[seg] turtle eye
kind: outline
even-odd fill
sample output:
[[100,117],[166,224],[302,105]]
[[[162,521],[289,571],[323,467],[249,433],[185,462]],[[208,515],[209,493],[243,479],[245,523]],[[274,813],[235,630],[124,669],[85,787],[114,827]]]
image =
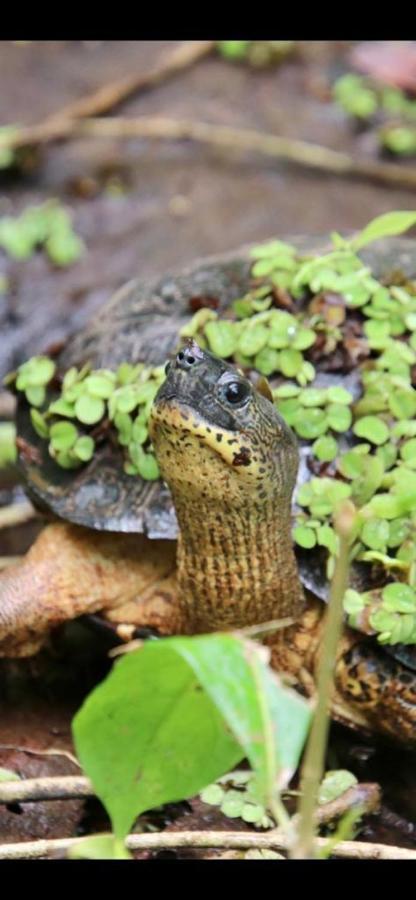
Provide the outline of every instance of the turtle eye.
[[171,363],[169,362],[167,362],[164,368],[165,375],[168,375],[168,373],[170,369]]
[[248,386],[242,382],[238,381],[230,382],[225,386],[223,394],[226,401],[232,405],[236,405],[242,402],[248,398],[250,392]]

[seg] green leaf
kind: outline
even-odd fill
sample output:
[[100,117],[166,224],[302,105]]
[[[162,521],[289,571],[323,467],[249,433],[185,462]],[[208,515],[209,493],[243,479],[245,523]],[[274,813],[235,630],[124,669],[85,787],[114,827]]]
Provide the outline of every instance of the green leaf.
[[296,376],[302,368],[303,360],[302,354],[299,350],[291,349],[285,349],[281,351],[280,358],[280,367],[283,374],[289,378]]
[[85,386],[89,394],[95,397],[98,397],[104,399],[108,399],[114,391],[115,385],[115,375],[111,379],[108,374],[105,375],[99,372],[93,373],[86,378],[85,382]]
[[321,805],[335,800],[351,787],[359,782],[355,775],[347,770],[333,770],[326,773],[319,789],[318,798],[319,805]]
[[242,814],[245,803],[244,794],[237,791],[231,790],[226,793],[220,808],[222,813],[229,818],[237,818],[242,817]]
[[352,403],[353,398],[350,392],[343,388],[338,386],[331,386],[327,391],[327,399],[329,403],[348,405]]
[[[326,403],[327,393],[326,389],[311,388],[307,388],[301,391],[299,398],[301,405],[305,407],[311,407],[322,406]],[[283,389],[281,387],[278,391]],[[280,396],[284,396],[282,393]]]
[[336,432],[345,432],[350,428],[352,421],[352,413],[348,406],[338,403],[330,403],[327,408],[326,413],[329,426]]
[[227,358],[233,355],[237,348],[237,342],[238,332],[234,323],[225,321],[210,321],[205,326],[204,333],[208,341],[210,350],[217,355],[223,358]]
[[322,462],[330,462],[336,458],[338,450],[338,446],[336,440],[332,437],[328,435],[322,435],[313,443],[312,449],[315,456]]
[[81,396],[76,400],[75,407],[76,416],[82,424],[90,425],[98,423],[104,415],[105,411],[105,404],[103,400],[99,398],[90,396],[89,394],[81,394]]
[[265,347],[268,341],[269,333],[268,329],[260,323],[252,325],[253,319],[250,320],[245,320],[249,322],[249,323],[239,336],[237,345],[239,352],[248,357],[255,356]]
[[[92,692],[74,719],[73,728],[77,752],[84,770],[92,780],[96,791],[111,817],[115,836],[124,838],[136,817],[148,809],[192,796],[236,765],[245,754],[227,728],[215,704],[201,687],[192,668],[172,644],[175,638],[146,643],[141,650],[128,654],[119,661],[105,681]],[[224,657],[220,665],[220,672],[224,667]]]
[[413,588],[406,584],[396,582],[389,584],[382,589],[383,608],[389,612],[410,613],[416,613],[416,594]]
[[78,437],[78,432],[76,427],[71,422],[61,421],[51,425],[49,434],[52,445],[55,451],[68,451],[73,447]]
[[400,455],[403,460],[412,468],[416,467],[416,438],[413,438],[405,442],[404,442],[400,449]]
[[296,543],[300,546],[306,549],[312,549],[316,544],[316,535],[313,529],[306,526],[299,525],[294,528],[293,533],[293,537]]
[[259,798],[265,802],[272,796],[278,782],[281,787],[287,784],[296,768],[309,725],[311,713],[309,704],[291,690],[282,686],[278,678],[262,661],[262,651],[255,643],[241,641],[232,635],[215,636],[218,650],[226,661],[222,666],[214,651],[214,636],[205,636],[196,639],[174,638],[175,646],[192,667],[201,683],[221,711],[233,733],[243,748],[256,774],[256,786]]
[[280,355],[278,351],[265,347],[255,356],[254,362],[254,366],[259,372],[267,377],[278,371],[280,367],[279,360],[280,362]]
[[0,422],[0,468],[13,464],[16,460],[17,456],[16,441],[16,429],[14,423],[4,422]]
[[387,441],[389,436],[389,430],[386,424],[382,420],[375,416],[365,416],[356,421],[353,427],[353,431],[357,436],[365,439],[377,445],[381,445]]
[[81,764],[110,815],[116,837],[123,838],[137,816],[147,809],[190,797],[230,770],[246,755],[255,769],[260,790],[268,797],[276,788],[278,775],[280,783],[287,783],[297,764],[309,724],[311,711],[308,703],[289,689],[281,686],[276,676],[260,661],[258,648],[230,634],[172,638],[147,643],[138,651],[127,654],[116,665],[108,677],[87,699],[73,722],[74,739]]
[[371,221],[351,242],[351,246],[354,251],[358,251],[369,244],[381,238],[402,234],[410,228],[416,223],[416,211],[395,211],[380,215]]
[[412,389],[400,389],[389,395],[388,400],[389,408],[392,414],[396,419],[403,420],[410,419],[414,417],[416,413],[416,392]]
[[35,407],[40,407],[44,403],[46,395],[45,388],[40,386],[28,386],[25,391],[25,395],[27,400],[29,404]]
[[86,838],[70,847],[68,851],[68,859],[131,859],[130,853],[126,850],[122,841],[118,840],[112,835],[107,835],[96,835]]
[[15,781],[20,780],[20,776],[12,770],[6,768],[0,767],[0,782],[4,782]]
[[299,436],[307,440],[313,440],[323,434],[327,429],[327,419],[326,414],[322,409],[313,407],[307,410],[300,408],[298,409],[294,418],[291,423]]
[[146,480],[157,480],[160,476],[160,472],[156,458],[152,453],[143,453],[138,464],[138,471],[141,477]]
[[212,784],[206,788],[200,793],[200,797],[202,801],[210,805],[221,805],[225,795],[224,789],[218,784]]
[[371,549],[383,551],[386,547],[389,536],[389,527],[388,522],[383,519],[374,518],[366,521],[363,526],[360,537],[364,544]]
[[54,401],[49,405],[48,412],[55,415],[60,415],[71,418],[75,417],[75,408],[73,404],[62,398],[60,398]]
[[92,457],[94,453],[95,447],[95,443],[92,437],[86,435],[79,437],[73,448],[74,453],[81,461],[85,462],[89,461]]
[[265,815],[265,810],[264,806],[257,804],[246,802],[243,807],[241,817],[245,822],[250,823],[258,823],[262,820]]
[[247,40],[237,40],[233,41],[217,41],[217,47],[222,56],[228,59],[236,59],[238,60],[245,59],[249,47],[251,42]]
[[352,589],[347,589],[344,596],[343,604],[344,610],[347,614],[352,615],[359,613],[364,609],[365,603],[364,599],[360,593]]
[[37,409],[33,408],[30,411],[30,416],[32,425],[37,434],[42,438],[47,439],[49,436],[49,428],[43,416]]
[[401,498],[388,493],[381,493],[372,497],[371,499],[365,508],[371,514],[377,517],[389,519],[394,519],[403,516],[406,505]]

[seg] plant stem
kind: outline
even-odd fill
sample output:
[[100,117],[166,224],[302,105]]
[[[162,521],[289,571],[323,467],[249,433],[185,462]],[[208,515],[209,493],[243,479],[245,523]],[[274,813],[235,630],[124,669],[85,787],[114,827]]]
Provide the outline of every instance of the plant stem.
[[339,537],[340,545],[330,592],[329,604],[327,609],[319,658],[317,677],[317,703],[302,768],[301,781],[301,796],[299,806],[299,821],[297,837],[290,856],[295,859],[303,859],[314,858],[315,811],[319,786],[323,776],[330,717],[330,704],[333,687],[333,678],[336,659],[337,647],[341,632],[343,616],[343,599],[347,585],[349,563],[348,555],[350,536],[355,516],[355,508],[350,501],[345,501],[335,521],[335,527]]
[[[126,838],[125,845],[129,850],[141,851],[145,850],[156,851],[169,848],[174,849],[192,847],[196,848],[243,849],[253,848],[282,850],[287,851],[290,843],[287,837],[276,830],[267,833],[249,832],[226,832],[192,831],[131,834]],[[46,840],[46,839],[18,843],[0,844],[0,859],[30,859],[46,857],[56,851],[64,853],[77,844],[88,841],[90,838],[81,837]],[[342,841],[332,850],[332,855],[341,858],[366,859],[416,859],[416,851],[387,845],[348,841]],[[317,839],[317,847],[325,847],[327,843],[326,839]]]
[[36,511],[30,502],[22,502],[1,508],[0,509],[0,529],[23,524],[33,519],[36,515]]

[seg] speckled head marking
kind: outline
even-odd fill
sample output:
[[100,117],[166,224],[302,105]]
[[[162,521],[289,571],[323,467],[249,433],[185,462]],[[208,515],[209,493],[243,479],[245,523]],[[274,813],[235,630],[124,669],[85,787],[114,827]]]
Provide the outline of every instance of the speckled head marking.
[[152,412],[150,431],[161,471],[171,490],[180,527],[177,556],[179,593],[187,629],[194,633],[258,623],[274,617],[297,614],[303,605],[303,595],[298,576],[291,538],[290,500],[295,481],[298,459],[295,439],[267,397],[256,390],[238,370],[189,341],[167,368],[167,379],[156,396]]
[[189,495],[201,492],[207,498],[242,501],[249,499],[263,501],[273,496],[290,497],[295,483],[298,455],[294,436],[269,399],[261,393],[234,367],[204,351],[192,340],[185,347],[167,367],[167,378],[156,396],[151,419],[151,434],[163,475],[170,485],[187,490]]

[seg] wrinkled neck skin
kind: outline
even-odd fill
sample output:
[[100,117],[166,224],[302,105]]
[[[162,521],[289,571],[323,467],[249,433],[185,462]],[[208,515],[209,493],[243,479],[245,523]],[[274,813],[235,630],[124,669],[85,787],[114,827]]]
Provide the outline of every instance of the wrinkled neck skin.
[[[256,446],[250,445],[250,461],[243,464],[232,462],[244,455],[244,439],[237,435],[232,442],[228,433],[215,428],[207,435],[205,425],[191,422],[189,428],[177,427],[181,412],[160,409],[155,411],[152,437],[162,474],[172,493],[180,529],[178,544],[178,592],[186,633],[199,633],[243,627],[289,616],[296,618],[304,608],[304,597],[298,574],[291,534],[291,497],[297,469],[297,450],[284,442],[272,458],[264,437]],[[221,453],[216,448],[222,440]]]
[[182,501],[176,498],[176,510],[181,531],[178,543],[178,577],[179,597],[188,634],[243,627],[289,616],[297,616],[303,608],[302,590],[299,581],[290,532],[290,509],[288,505],[270,502],[246,504],[236,507],[225,503],[215,507],[209,503]]

